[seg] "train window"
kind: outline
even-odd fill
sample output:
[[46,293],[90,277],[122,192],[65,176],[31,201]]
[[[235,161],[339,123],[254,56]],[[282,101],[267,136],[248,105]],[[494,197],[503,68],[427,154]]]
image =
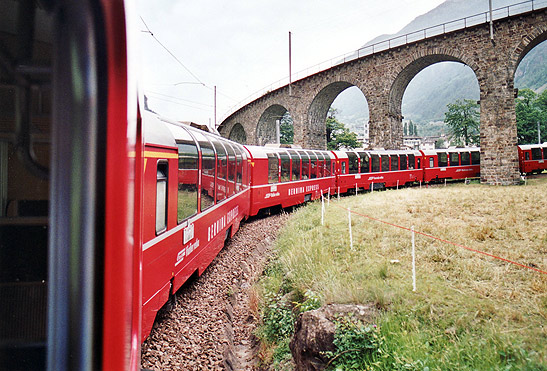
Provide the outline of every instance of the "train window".
[[177,214],[177,218],[179,223],[190,216],[197,213],[198,177],[198,164],[199,160],[197,147],[193,141],[185,141],[183,142],[177,142],[179,162],[178,169],[178,191]]
[[268,160],[268,181],[270,184],[279,182],[279,160],[276,153],[269,153],[267,154]]
[[429,167],[432,168],[434,167],[434,159],[435,158],[431,157],[429,159]]
[[525,160],[527,161],[530,160],[530,153],[528,152],[524,152],[525,156]]
[[369,171],[369,157],[367,153],[365,152],[358,152],[360,159],[360,173],[368,173]]
[[538,148],[533,148],[531,149],[532,155],[532,160],[540,160],[542,159],[541,148],[537,147]]
[[457,153],[450,153],[450,166],[459,166],[459,154]]
[[310,171],[309,158],[307,154],[303,151],[299,151],[302,161],[301,179],[304,180],[309,179],[310,175]]
[[235,188],[236,166],[236,161],[235,152],[232,147],[231,143],[224,142],[225,147],[227,151],[228,158],[227,177],[227,196],[229,197],[235,193]]
[[308,177],[312,178],[316,178],[317,176],[317,157],[314,152],[310,151],[307,151],[308,154],[310,159],[310,173],[309,171],[310,176]]
[[[324,171],[324,176],[327,177],[332,175],[332,159],[326,154],[325,153]],[[547,149],[546,151],[545,150],[547,156]]]
[[384,172],[389,171],[389,156],[387,155],[382,155],[381,158],[381,171]]
[[398,155],[391,155],[391,171],[398,171],[399,169],[399,159]]
[[214,138],[212,142],[217,153],[216,170],[216,202],[220,201],[226,198],[226,180],[226,153],[224,148],[222,144]]
[[293,150],[289,150],[289,153],[292,160],[291,173],[291,180],[293,181],[300,180],[301,165],[301,161],[300,157],[297,152]]
[[346,174],[346,162],[344,161],[342,162],[341,163],[341,174]]
[[470,163],[470,157],[469,152],[462,152],[461,155],[461,164],[464,165],[469,165]]
[[406,154],[402,155],[400,155],[399,160],[400,170],[406,170],[408,168],[407,163],[408,159]]
[[413,154],[409,154],[408,157],[408,168],[411,170],[415,168],[415,155]]
[[156,196],[156,234],[159,234],[163,232],[167,229],[167,200],[168,194],[167,190],[168,178],[168,163],[164,161],[160,161],[157,165],[157,173]]
[[346,153],[348,157],[348,166],[349,172],[350,174],[354,174],[359,172],[359,166],[358,157],[356,153],[354,152],[346,152]]
[[201,193],[200,210],[202,211],[214,205],[215,177],[215,153],[213,148],[209,141],[205,142],[199,141],[202,157],[201,186]]
[[372,155],[371,156],[371,172],[379,172],[380,170],[380,156],[375,154],[374,154]]
[[448,160],[447,153],[441,152],[439,153],[438,154],[438,166],[440,167],[444,167],[448,166]]
[[281,182],[286,182],[290,180],[290,170],[291,172],[290,163],[290,157],[288,153],[280,153],[281,163]]
[[317,164],[317,175],[319,178],[324,177],[324,155],[320,152],[315,152],[316,155],[318,159]]
[[241,152],[241,148],[235,145],[233,145],[236,155],[236,192],[240,192],[243,187],[242,182],[243,184],[243,157]]
[[472,165],[479,165],[480,163],[480,152],[476,151],[472,152],[471,151],[471,155]]

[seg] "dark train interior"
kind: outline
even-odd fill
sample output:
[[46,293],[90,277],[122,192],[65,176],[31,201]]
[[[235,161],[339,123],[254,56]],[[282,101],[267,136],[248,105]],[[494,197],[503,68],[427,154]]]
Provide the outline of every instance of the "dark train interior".
[[52,98],[51,78],[52,62],[52,36],[53,20],[48,10],[50,1],[18,0],[0,0],[0,208],[0,369],[21,370],[45,369],[46,351],[47,286],[48,278],[48,232],[50,133]]

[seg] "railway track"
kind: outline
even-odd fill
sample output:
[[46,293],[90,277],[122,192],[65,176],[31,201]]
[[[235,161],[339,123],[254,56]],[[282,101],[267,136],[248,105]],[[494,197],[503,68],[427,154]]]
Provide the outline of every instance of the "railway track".
[[256,359],[258,343],[253,333],[258,323],[256,301],[252,291],[252,284],[259,278],[268,259],[275,237],[288,218],[288,214],[282,213],[267,218],[255,219],[242,225],[241,229],[227,244],[203,275],[183,286],[175,296],[175,301],[165,307],[159,316],[149,337],[142,347],[141,364],[143,368],[153,370],[258,370]]

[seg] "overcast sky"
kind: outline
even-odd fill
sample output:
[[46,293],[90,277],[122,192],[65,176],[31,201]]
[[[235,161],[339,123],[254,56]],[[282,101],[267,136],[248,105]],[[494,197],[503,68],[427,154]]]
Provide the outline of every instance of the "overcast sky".
[[378,35],[395,33],[415,18],[441,4],[442,0],[198,0],[138,0],[137,6],[139,41],[141,58],[140,87],[148,97],[149,108],[172,119],[207,124],[214,119],[214,98],[213,87],[217,86],[217,125],[230,112],[231,108],[252,94],[279,80],[287,78],[289,73],[288,50],[289,30],[292,34],[292,74],[357,49]]

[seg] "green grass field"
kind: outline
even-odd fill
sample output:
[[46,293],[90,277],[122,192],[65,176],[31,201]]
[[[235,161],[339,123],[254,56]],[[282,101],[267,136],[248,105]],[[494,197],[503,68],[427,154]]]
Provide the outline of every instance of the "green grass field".
[[[428,234],[547,272],[547,178],[529,180],[526,186],[500,187],[458,184],[444,187],[391,190],[343,198],[326,206],[325,221],[321,227],[321,203],[317,202],[301,208],[295,213],[277,241],[277,255],[270,264],[257,290],[263,308],[281,305],[273,302],[288,293],[304,302],[309,301],[310,295],[319,298],[320,303],[374,303],[380,312],[377,319],[379,342],[377,351],[359,356],[341,357],[332,365],[341,369],[412,370],[547,370],[547,275],[420,235],[416,235],[416,292],[412,291],[411,232],[360,216],[368,216]],[[282,361],[288,352],[286,336],[266,336],[277,330],[267,327],[271,323],[292,323],[290,319],[269,318],[267,309],[262,311],[264,325],[260,333],[269,346],[264,348],[263,355],[266,360]],[[348,230],[348,206],[352,211],[353,251],[350,247]],[[293,304],[292,319],[300,306]]]

